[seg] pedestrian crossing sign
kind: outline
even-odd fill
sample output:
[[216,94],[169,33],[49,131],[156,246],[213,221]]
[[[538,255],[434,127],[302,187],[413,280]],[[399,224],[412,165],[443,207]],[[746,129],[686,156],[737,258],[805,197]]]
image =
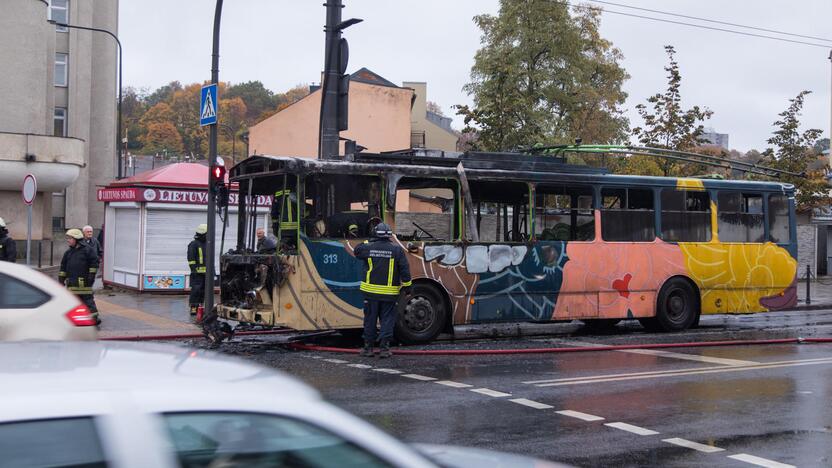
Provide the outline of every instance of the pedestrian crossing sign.
[[217,122],[217,112],[216,108],[217,98],[217,86],[215,83],[202,87],[201,91],[200,112],[200,126],[215,125]]

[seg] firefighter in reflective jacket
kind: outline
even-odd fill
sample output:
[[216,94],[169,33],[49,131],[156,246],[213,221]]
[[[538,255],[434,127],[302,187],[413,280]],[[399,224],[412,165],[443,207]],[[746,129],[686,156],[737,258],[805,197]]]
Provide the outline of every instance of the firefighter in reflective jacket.
[[98,254],[88,245],[80,241],[84,238],[82,231],[78,229],[71,229],[66,232],[66,238],[69,248],[63,255],[58,276],[59,281],[80,298],[90,311],[92,315],[96,320],[97,324],[101,323],[93,294],[93,285],[99,265]]
[[270,213],[272,221],[272,229],[274,233],[280,233],[280,241],[289,244],[294,247],[297,231],[299,226],[297,213],[296,212],[297,196],[289,190],[284,191],[276,191]]
[[393,336],[393,330],[396,320],[396,307],[400,292],[408,293],[411,285],[411,277],[405,252],[399,245],[392,242],[392,230],[383,222],[376,226],[373,239],[357,246],[354,251],[356,258],[366,261],[360,288],[365,297],[364,306],[364,345],[360,356],[373,356],[373,345],[376,339],[376,322],[381,321],[380,338],[380,350],[379,357],[386,358],[391,356],[389,344]]
[[187,251],[187,258],[190,269],[190,287],[189,306],[191,315],[196,315],[199,307],[203,304],[204,296],[204,288],[206,268],[205,257],[207,224],[200,224],[196,229],[194,239],[189,243]]

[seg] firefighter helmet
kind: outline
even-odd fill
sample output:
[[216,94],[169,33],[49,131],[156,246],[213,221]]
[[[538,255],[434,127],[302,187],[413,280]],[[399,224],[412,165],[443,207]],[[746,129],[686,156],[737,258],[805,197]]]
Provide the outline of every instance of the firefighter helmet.
[[207,224],[201,224],[199,225],[198,225],[195,232],[197,233],[195,234],[202,235],[207,234],[208,229]]
[[374,237],[379,238],[388,238],[392,237],[392,231],[390,227],[384,223],[379,223],[374,230]]

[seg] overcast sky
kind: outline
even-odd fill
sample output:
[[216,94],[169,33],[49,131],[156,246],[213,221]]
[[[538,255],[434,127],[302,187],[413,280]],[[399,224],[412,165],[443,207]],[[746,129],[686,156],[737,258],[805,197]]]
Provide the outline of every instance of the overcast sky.
[[[715,114],[707,125],[729,135],[732,150],[764,149],[778,113],[785,109],[788,100],[804,88],[813,91],[804,106],[803,127],[822,128],[828,137],[830,122],[830,63],[827,49],[730,34],[604,13],[600,32],[624,53],[623,65],[632,77],[624,86],[629,95],[626,107],[632,126],[642,124],[633,107],[666,86],[664,44],[675,45],[683,79],[682,92],[685,103],[709,107]],[[480,33],[471,20],[475,14],[498,12],[498,0],[345,0],[344,18],[357,17],[365,21],[346,30],[350,46],[350,72],[365,66],[399,85],[403,81],[427,81],[428,99],[437,102],[450,115],[452,105],[471,101],[461,88],[468,81],[474,53],[479,47]],[[318,81],[323,63],[323,0],[224,0],[220,56],[220,80],[235,83],[258,80],[275,92]],[[152,89],[174,80],[189,83],[210,79],[211,37],[214,3],[209,0],[120,0],[120,36],[124,49],[124,85]],[[828,25],[832,12],[831,0],[674,0],[617,0],[618,3],[812,36],[832,38]],[[606,9],[659,17],[655,14],[606,5]],[[463,126],[457,116],[455,127]],[[791,38],[818,43],[823,41]]]

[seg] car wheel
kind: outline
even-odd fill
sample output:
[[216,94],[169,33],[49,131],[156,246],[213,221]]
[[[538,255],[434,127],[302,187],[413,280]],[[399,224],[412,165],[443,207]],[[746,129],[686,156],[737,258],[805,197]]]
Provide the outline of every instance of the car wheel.
[[681,278],[671,278],[662,288],[658,296],[657,307],[656,324],[660,330],[671,332],[685,330],[693,325],[699,313],[699,300],[695,290],[689,282]]
[[412,294],[402,298],[398,305],[398,317],[395,329],[395,336],[398,341],[407,344],[422,343],[431,341],[439,334],[446,323],[448,312],[440,292],[435,287],[425,284],[415,284],[412,288]]

